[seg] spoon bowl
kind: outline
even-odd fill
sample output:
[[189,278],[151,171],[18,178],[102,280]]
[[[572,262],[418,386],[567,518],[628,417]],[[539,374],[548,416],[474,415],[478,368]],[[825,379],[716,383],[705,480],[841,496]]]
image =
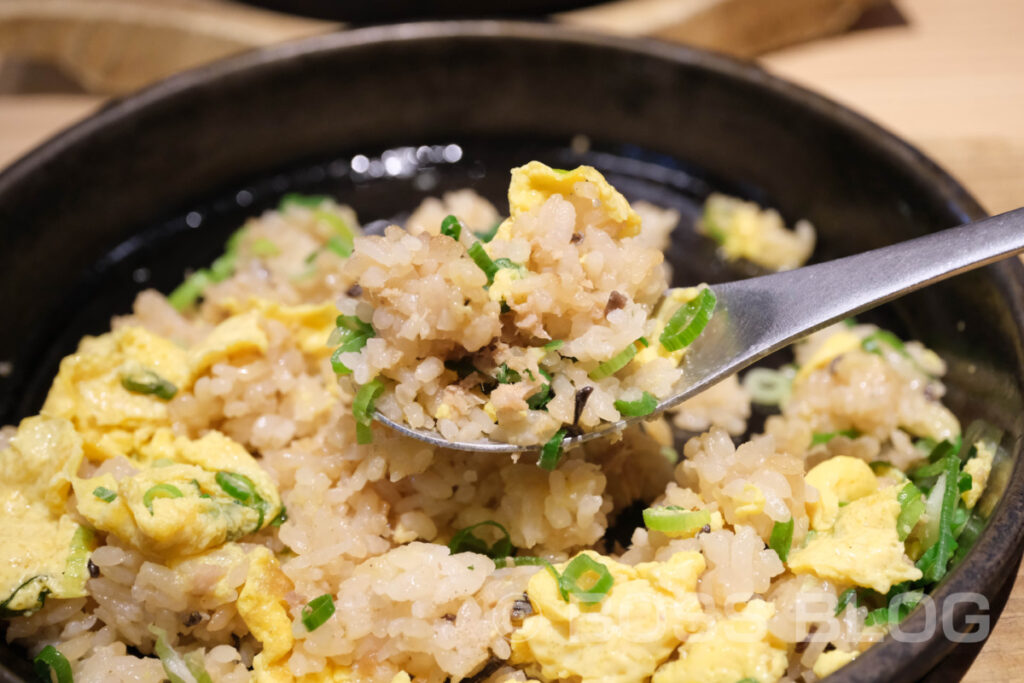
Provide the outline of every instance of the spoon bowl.
[[[844,258],[769,275],[715,285],[716,309],[707,325],[688,350],[682,361],[683,376],[672,395],[660,401],[652,414],[611,422],[599,429],[563,439],[564,449],[598,438],[609,437],[633,423],[655,417],[744,368],[812,332],[926,286],[1024,251],[1024,207],[993,217]],[[438,447],[493,454],[538,451],[542,445],[524,445],[487,441],[463,442],[447,440],[435,431],[410,428],[376,411],[375,419],[405,435]]]

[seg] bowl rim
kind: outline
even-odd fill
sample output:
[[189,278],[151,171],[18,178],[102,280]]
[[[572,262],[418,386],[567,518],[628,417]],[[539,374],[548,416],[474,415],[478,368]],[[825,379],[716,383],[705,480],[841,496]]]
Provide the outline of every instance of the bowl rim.
[[[479,39],[564,43],[613,50],[713,72],[717,76],[759,88],[826,118],[891,159],[946,202],[946,208],[963,222],[987,215],[975,198],[946,171],[910,143],[845,105],[773,74],[755,64],[710,51],[656,40],[606,35],[552,24],[490,19],[404,23],[355,29],[300,39],[249,51],[177,74],[127,96],[110,101],[85,118],[65,128],[0,171],[0,198],[17,190],[18,185],[100,131],[119,124],[175,98],[186,97],[193,88],[238,78],[247,79],[309,56],[388,44],[438,40]],[[964,591],[983,589],[992,597],[1003,584],[1008,568],[1016,567],[1024,541],[1024,468],[1016,457],[1004,494],[990,515],[988,525],[968,555],[930,595],[940,607]],[[837,672],[831,680],[841,682],[876,680],[878,671],[886,671],[889,680],[912,680],[924,675],[955,648],[957,644],[938,635],[916,643],[899,643],[889,637],[867,649],[855,662]],[[1017,335],[1024,340],[1024,266],[1016,260],[991,266],[990,273],[1002,290],[1002,300],[1010,309]],[[903,622],[911,634],[925,622],[920,608]],[[954,620],[971,613],[967,606],[954,605]],[[1,662],[0,680],[19,680]]]

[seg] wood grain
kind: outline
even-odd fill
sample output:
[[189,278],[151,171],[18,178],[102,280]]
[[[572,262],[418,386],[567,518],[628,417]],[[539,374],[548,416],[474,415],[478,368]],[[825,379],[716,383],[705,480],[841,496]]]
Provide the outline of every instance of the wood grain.
[[[768,69],[822,92],[858,110],[915,143],[966,184],[990,211],[1000,211],[1024,205],[1024,128],[1021,124],[1024,103],[1024,41],[1019,34],[1024,25],[1024,1],[1010,0],[901,0],[897,5],[907,24],[854,32],[772,53],[761,60]],[[0,165],[4,165],[59,129],[89,113],[103,101],[95,95],[0,95]],[[1010,682],[1024,679],[1024,575],[1022,571],[1000,619],[965,680],[980,683]],[[643,24],[645,16],[633,20]]]

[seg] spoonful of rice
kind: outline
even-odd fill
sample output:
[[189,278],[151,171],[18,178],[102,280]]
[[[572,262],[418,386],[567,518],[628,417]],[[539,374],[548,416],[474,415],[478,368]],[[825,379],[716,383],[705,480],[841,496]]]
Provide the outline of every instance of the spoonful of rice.
[[[538,465],[554,470],[566,449],[593,439],[610,437],[632,423],[658,416],[762,358],[815,331],[927,285],[1024,251],[1024,209],[846,258],[710,287],[669,288],[662,254],[631,205],[594,168],[582,166],[568,172],[534,162],[513,170],[509,193],[510,216],[489,230],[473,232],[453,214],[434,226],[388,227],[383,235],[358,237],[344,270],[351,283],[331,345],[336,347],[331,364],[352,397],[357,441],[372,442],[375,421],[405,435],[439,447],[494,454],[539,451]],[[856,347],[869,342],[848,334]]]

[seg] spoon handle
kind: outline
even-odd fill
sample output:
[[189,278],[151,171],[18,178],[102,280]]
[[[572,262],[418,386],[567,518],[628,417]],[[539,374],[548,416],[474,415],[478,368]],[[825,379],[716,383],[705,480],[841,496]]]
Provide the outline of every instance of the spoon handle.
[[685,358],[686,375],[695,381],[678,395],[661,404],[660,409],[676,404],[737,370],[818,329],[928,285],[1024,251],[1024,207],[1003,214],[878,249],[790,271],[713,286],[719,305],[704,333]]

